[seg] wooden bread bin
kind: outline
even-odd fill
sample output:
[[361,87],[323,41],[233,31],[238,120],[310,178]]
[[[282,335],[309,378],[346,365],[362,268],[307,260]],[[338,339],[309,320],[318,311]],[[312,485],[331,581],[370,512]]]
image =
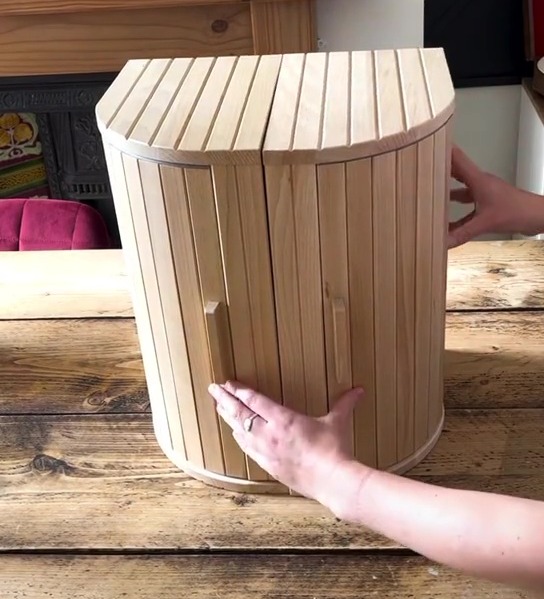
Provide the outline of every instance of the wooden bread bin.
[[320,53],[186,59],[129,61],[97,106],[97,118],[103,138],[123,245],[133,289],[132,296],[158,444],[173,463],[197,479],[238,492],[288,493],[240,451],[227,426],[219,419],[207,390],[209,382],[236,378],[296,410],[316,417],[325,414],[341,392],[361,384],[367,392],[355,415],[351,441],[357,459],[381,469],[403,473],[423,459],[436,443],[443,425],[443,361],[445,320],[447,204],[449,189],[451,120],[454,110],[454,90],[442,49],[410,49],[394,51]]

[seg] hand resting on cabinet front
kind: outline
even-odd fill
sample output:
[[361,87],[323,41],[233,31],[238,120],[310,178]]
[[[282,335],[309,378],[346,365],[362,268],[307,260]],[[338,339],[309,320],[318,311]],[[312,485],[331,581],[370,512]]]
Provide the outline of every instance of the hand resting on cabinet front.
[[[312,418],[295,412],[237,382],[229,382],[224,385],[212,385],[209,390],[216,403],[218,413],[232,429],[234,437],[243,451],[272,476],[299,494],[319,502],[342,520],[367,527],[434,561],[477,577],[530,590],[544,590],[544,502],[495,494],[445,488],[376,470],[354,460],[345,443],[356,403],[364,400],[363,390],[355,389],[343,395],[324,418]],[[252,428],[247,433],[243,423],[252,418]]]

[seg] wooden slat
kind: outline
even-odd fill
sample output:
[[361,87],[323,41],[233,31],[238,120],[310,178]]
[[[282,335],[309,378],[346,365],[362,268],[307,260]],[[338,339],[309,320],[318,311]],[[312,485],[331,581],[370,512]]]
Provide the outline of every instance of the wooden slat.
[[472,242],[449,251],[447,306],[448,310],[489,310],[518,308],[531,309],[544,307],[544,243],[540,240],[507,240],[509,241]]
[[[18,549],[65,550],[74,548],[162,550],[193,549],[338,549],[399,548],[398,544],[364,528],[340,522],[320,504],[293,496],[244,496],[208,487],[181,474],[163,455],[156,442],[149,415],[90,415],[82,416],[0,417],[0,512],[0,550]],[[542,409],[449,411],[444,432],[433,453],[412,472],[412,476],[451,487],[500,492],[538,499],[544,498],[544,413]]]
[[416,239],[418,240],[415,288],[415,330],[414,347],[415,359],[414,386],[415,407],[414,435],[416,447],[420,447],[428,437],[429,395],[429,383],[430,375],[428,367],[431,356],[431,349],[430,320],[432,296],[432,260],[428,257],[432,255],[433,229],[433,208],[434,188],[432,178],[428,176],[434,169],[434,135],[418,143],[417,197],[418,201],[416,217]]
[[358,406],[354,416],[354,435],[355,455],[371,467],[377,467],[376,419],[377,415],[377,405],[375,385],[375,363],[374,286],[372,180],[372,159],[359,160],[346,164],[347,221],[350,309],[351,327],[352,382],[354,386],[362,386],[365,391],[365,400]]
[[246,599],[250,597],[288,597],[294,599],[320,598],[357,599],[364,597],[378,597],[382,599],[408,599],[425,596],[440,599],[455,597],[517,599],[530,598],[528,594],[470,578],[422,558],[409,556],[305,555],[246,555],[145,556],[37,556],[5,555],[0,557],[0,569],[3,573],[2,590],[4,599],[41,599],[46,596],[53,596],[57,599],[81,599],[81,589],[92,589],[93,595],[102,599],[117,599],[124,594],[141,599],[178,599],[181,589],[190,589],[190,599],[207,599],[225,596],[231,599]]
[[396,237],[396,153],[380,155],[372,159],[373,215],[374,324],[375,328],[374,343],[376,373],[375,378],[377,405],[377,448],[378,466],[384,468],[392,466],[397,460],[397,406],[395,377],[391,376],[391,372],[396,372],[396,340],[397,336],[396,305],[397,286],[396,281],[397,260]]
[[284,404],[294,409],[321,416],[327,412],[327,395],[322,302],[317,299],[321,297],[322,280],[319,247],[319,219],[316,172],[312,165],[293,167],[272,167],[266,170],[269,222],[280,356],[283,396]]
[[[349,290],[349,275],[347,233],[347,210],[346,169],[344,164],[318,166],[319,208],[319,220],[322,276],[323,280],[323,303],[325,330],[325,339],[327,355],[327,375],[329,407],[333,406],[341,394],[352,387],[351,335],[349,328],[350,299]],[[337,302],[341,303],[344,316],[339,318],[334,312]],[[339,321],[344,320],[344,332],[337,331]],[[345,340],[342,346],[337,345],[341,339]]]
[[447,283],[446,275],[447,263],[447,238],[448,216],[449,166],[447,156],[447,128],[444,127],[434,135],[433,194],[433,204],[432,253],[430,258],[432,262],[432,282],[431,319],[430,326],[431,332],[430,355],[434,362],[433,366],[430,370],[429,392],[428,429],[429,438],[433,436],[440,425],[443,415],[443,400],[444,386],[443,375],[444,361],[443,356],[445,343],[444,338]]
[[[134,321],[127,319],[0,321],[0,378],[2,385],[0,396],[0,413],[29,413],[142,412],[149,404]],[[500,312],[483,315],[476,313],[449,314],[447,319],[445,369],[447,407],[488,408],[544,407],[544,359],[543,354],[544,312],[507,313]],[[372,417],[372,407],[366,412],[361,408],[361,417],[367,426],[366,414]],[[366,386],[371,401],[371,387]],[[354,383],[360,384],[366,381],[357,379]]]
[[[396,356],[397,364],[397,460],[401,461],[412,455],[426,439],[417,439],[421,442],[416,445],[415,432],[416,425],[415,421],[416,413],[415,375],[417,371],[415,364],[415,339],[419,332],[416,326],[416,271],[418,239],[417,234],[417,216],[418,200],[417,189],[418,167],[418,146],[412,146],[397,153],[397,193],[396,198],[397,254],[396,259],[397,275],[397,300],[396,304],[397,336]],[[429,371],[429,361],[420,363],[421,371]],[[418,322],[424,331],[428,331],[427,325]]]
[[0,252],[0,320],[21,319],[109,317],[121,317],[132,316],[132,305],[122,252],[115,250],[75,250],[71,251],[46,251]]
[[[99,11],[79,12],[68,14],[19,15],[5,16],[0,19],[0,74],[4,76],[66,73],[115,72],[121,69],[128,60],[140,58],[146,59],[250,54],[254,52],[249,7],[246,1],[234,3],[204,6],[186,5],[167,8],[152,8],[130,11],[119,9],[108,12],[106,16]],[[213,32],[212,25],[216,21],[227,22],[227,29],[219,33]]]

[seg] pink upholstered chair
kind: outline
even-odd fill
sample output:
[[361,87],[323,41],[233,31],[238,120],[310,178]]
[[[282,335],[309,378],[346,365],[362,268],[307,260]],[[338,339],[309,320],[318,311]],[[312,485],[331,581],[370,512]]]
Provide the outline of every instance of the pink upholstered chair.
[[51,250],[92,249],[105,249],[110,247],[110,240],[104,220],[96,210],[85,204],[72,201],[49,199],[0,199],[0,251]]

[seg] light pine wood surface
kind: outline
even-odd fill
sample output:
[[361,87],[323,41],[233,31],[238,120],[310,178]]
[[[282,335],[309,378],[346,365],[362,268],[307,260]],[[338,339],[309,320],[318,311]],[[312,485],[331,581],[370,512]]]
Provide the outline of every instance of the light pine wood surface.
[[[416,555],[368,530],[339,522],[324,508],[301,497],[239,494],[205,486],[180,472],[163,454],[154,435],[134,319],[122,317],[5,320],[0,323],[0,514],[0,564],[3,597],[38,599],[51,594],[62,599],[118,599],[122,593],[144,599],[158,596],[173,599],[183,590],[196,599],[225,595],[242,598],[279,596],[357,599],[375,594],[385,599],[466,596],[476,599],[529,599],[533,595],[468,578]],[[449,287],[450,301],[460,307],[448,310],[446,334],[446,429],[435,449],[409,476],[436,484],[542,499],[544,495],[544,454],[541,441],[544,431],[543,375],[544,299],[530,290],[540,287],[542,242],[475,242],[449,253],[450,280],[460,267],[474,274],[474,286]],[[515,278],[520,293],[505,296],[504,289]],[[490,273],[498,263],[502,269]]]
[[317,44],[314,0],[158,0],[29,0],[3,0],[0,4],[0,76],[12,76],[108,72],[117,73],[130,59],[153,58],[266,54],[315,51]]

